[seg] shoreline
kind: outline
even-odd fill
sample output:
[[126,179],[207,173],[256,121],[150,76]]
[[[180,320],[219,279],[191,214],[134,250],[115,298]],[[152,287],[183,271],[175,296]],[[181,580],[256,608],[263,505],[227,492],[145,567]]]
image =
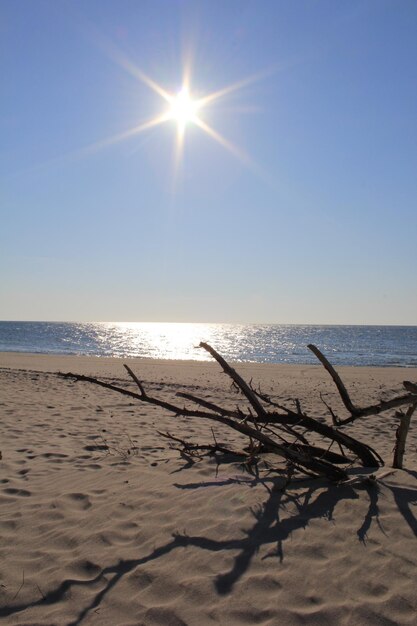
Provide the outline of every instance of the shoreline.
[[[113,365],[128,363],[136,363],[140,365],[168,366],[203,367],[213,365],[218,366],[213,359],[167,359],[148,357],[114,356],[31,352],[9,351],[0,351],[0,367],[18,367],[25,370],[30,365],[43,368],[39,371],[46,371],[44,368],[49,360],[51,367],[56,367],[60,363],[79,362],[85,366],[89,364],[95,366],[100,364]],[[239,361],[227,360],[235,368],[268,370],[291,369],[295,370],[299,368],[315,369],[324,367],[319,363],[278,363],[247,361]],[[389,370],[393,372],[403,370],[417,375],[417,366],[409,365],[336,365],[332,363],[337,370],[344,371],[355,370],[384,371]]]

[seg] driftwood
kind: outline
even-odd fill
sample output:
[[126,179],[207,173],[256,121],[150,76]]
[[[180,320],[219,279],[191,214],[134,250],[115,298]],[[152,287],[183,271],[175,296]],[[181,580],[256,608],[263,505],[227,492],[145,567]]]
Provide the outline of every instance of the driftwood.
[[396,442],[394,452],[393,467],[402,469],[403,465],[403,459],[405,451],[406,438],[408,433],[412,415],[417,407],[417,404],[411,404],[405,414],[402,412],[397,412],[396,415],[400,420],[400,423],[397,429],[396,434]]
[[[347,470],[358,463],[365,467],[376,468],[384,464],[378,453],[369,445],[354,438],[341,430],[344,425],[362,417],[368,417],[397,407],[407,407],[406,414],[397,411],[396,416],[400,419],[394,456],[394,467],[402,467],[406,438],[412,414],[417,405],[417,385],[409,382],[404,383],[407,394],[366,407],[359,407],[354,405],[338,373],[315,345],[308,346],[332,377],[343,403],[349,414],[347,418],[339,420],[332,408],[323,401],[332,417],[332,426],[303,412],[299,400],[295,401],[296,411],[276,402],[246,381],[209,344],[201,342],[199,347],[207,351],[219,364],[234,386],[245,398],[247,405],[245,409],[229,409],[186,392],[178,392],[176,396],[187,401],[187,405],[183,406],[149,395],[143,384],[129,366],[124,366],[138,388],[138,393],[94,378],[70,373],[61,375],[67,378],[92,383],[146,403],[160,407],[177,416],[210,420],[230,428],[246,437],[247,443],[239,449],[217,442],[213,431],[213,443],[194,443],[168,433],[157,432],[161,436],[168,439],[173,447],[189,458],[206,454],[217,455],[230,455],[244,462],[247,467],[263,465],[267,470],[278,470],[271,459],[278,457],[285,462],[288,472],[292,474],[296,470],[311,476],[323,476],[335,482],[343,482],[349,479]],[[322,440],[321,444],[316,443],[318,438]]]

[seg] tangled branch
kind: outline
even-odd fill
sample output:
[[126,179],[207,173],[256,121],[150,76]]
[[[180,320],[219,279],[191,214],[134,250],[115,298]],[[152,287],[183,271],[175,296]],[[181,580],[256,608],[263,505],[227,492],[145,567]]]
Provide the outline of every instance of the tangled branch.
[[[347,470],[358,462],[365,467],[378,467],[384,464],[378,453],[369,445],[343,432],[343,426],[360,418],[378,414],[394,408],[407,407],[406,413],[395,412],[400,421],[397,432],[394,456],[394,467],[402,467],[406,436],[412,415],[417,405],[417,385],[407,381],[403,384],[408,394],[365,407],[355,407],[340,376],[319,349],[311,343],[308,347],[317,357],[331,377],[349,416],[339,421],[330,406],[324,403],[332,417],[333,425],[329,425],[303,412],[299,400],[295,401],[295,410],[279,404],[244,380],[209,344],[201,342],[199,347],[207,351],[217,362],[248,403],[246,408],[229,409],[189,393],[179,391],[176,395],[189,403],[186,407],[149,395],[143,384],[129,366],[123,365],[137,387],[137,393],[92,377],[69,373],[60,375],[66,378],[91,383],[163,409],[177,417],[204,419],[221,424],[238,432],[247,439],[247,445],[240,449],[235,449],[217,442],[213,432],[214,443],[192,443],[172,434],[157,432],[160,436],[167,438],[176,449],[189,457],[207,454],[230,454],[253,464],[258,464],[269,455],[275,455],[284,460],[290,472],[297,470],[310,476],[323,476],[335,482],[343,482],[349,479]],[[321,446],[309,438],[313,436],[322,440]],[[335,443],[339,452],[330,450]]]

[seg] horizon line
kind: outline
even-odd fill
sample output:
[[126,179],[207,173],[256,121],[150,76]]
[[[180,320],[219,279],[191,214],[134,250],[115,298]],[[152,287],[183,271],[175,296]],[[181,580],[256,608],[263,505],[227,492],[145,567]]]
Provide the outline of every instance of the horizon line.
[[62,324],[182,324],[205,325],[231,325],[254,326],[339,326],[357,326],[380,327],[416,327],[417,323],[373,323],[367,322],[363,323],[357,322],[280,322],[260,322],[226,321],[222,322],[218,321],[180,321],[144,320],[140,321],[102,320],[62,320],[28,319],[0,319],[0,323],[39,323]]

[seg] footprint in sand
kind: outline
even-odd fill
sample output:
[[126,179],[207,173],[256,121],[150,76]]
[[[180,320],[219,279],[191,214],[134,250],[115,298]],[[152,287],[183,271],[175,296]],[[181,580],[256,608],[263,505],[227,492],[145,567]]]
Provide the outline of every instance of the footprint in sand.
[[22,497],[29,497],[31,494],[31,492],[23,489],[21,489],[9,487],[4,489],[3,492],[9,495],[14,495]]
[[95,451],[93,452],[100,451],[108,451],[109,447],[105,444],[98,444],[96,445],[90,445],[84,446],[84,448],[83,449],[87,451]]
[[68,493],[61,497],[71,504],[71,508],[76,508],[79,510],[85,510],[89,509],[92,505],[90,499],[88,495],[81,493]]
[[73,575],[76,579],[87,580],[97,577],[102,571],[99,565],[87,559],[81,559],[73,561],[71,565],[71,570]]
[[59,464],[57,465],[64,463],[68,456],[67,454],[56,453],[48,452],[49,453],[44,453],[40,455],[39,456],[45,459],[48,463]]

